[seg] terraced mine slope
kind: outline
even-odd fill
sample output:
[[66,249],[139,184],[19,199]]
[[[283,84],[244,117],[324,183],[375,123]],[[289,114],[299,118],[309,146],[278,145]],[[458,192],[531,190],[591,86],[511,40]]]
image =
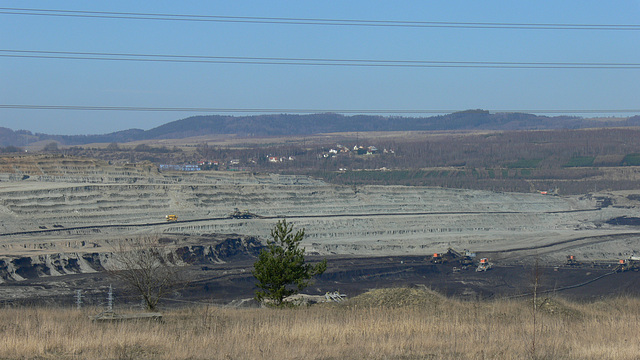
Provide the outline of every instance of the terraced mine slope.
[[[278,218],[286,218],[298,228],[306,228],[304,245],[309,253],[324,255],[424,255],[444,251],[449,247],[480,252],[510,251],[514,254],[536,254],[548,260],[561,261],[569,251],[584,259],[615,259],[623,254],[640,253],[640,228],[633,225],[609,225],[606,220],[619,217],[640,218],[640,192],[597,193],[571,197],[419,187],[387,186],[336,186],[309,177],[233,172],[162,173],[149,163],[115,166],[97,160],[54,156],[0,157],[0,256],[5,265],[6,279],[17,279],[15,259],[29,257],[32,263],[50,264],[57,259],[78,265],[68,266],[61,265],[56,273],[94,271],[90,259],[110,251],[109,244],[119,239],[130,239],[140,235],[169,236],[187,245],[192,237],[216,234],[234,234],[265,239]],[[169,214],[178,215],[178,222],[167,222],[164,217]],[[228,216],[236,209],[244,216]]]

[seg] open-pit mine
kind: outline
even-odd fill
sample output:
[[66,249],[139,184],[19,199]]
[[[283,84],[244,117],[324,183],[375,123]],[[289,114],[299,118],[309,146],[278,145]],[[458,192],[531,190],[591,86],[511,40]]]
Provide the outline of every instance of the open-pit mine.
[[[143,237],[158,237],[169,249],[193,260],[187,264],[193,276],[190,287],[179,296],[223,301],[252,296],[251,264],[276,221],[283,218],[307,232],[303,244],[311,260],[317,257],[329,258],[329,269],[316,283],[311,292],[344,291],[355,293],[369,287],[395,285],[393,281],[434,286],[445,284],[446,292],[475,296],[516,295],[526,292],[527,267],[536,264],[548,270],[547,286],[559,289],[584,282],[599,283],[596,277],[609,274],[618,261],[640,255],[640,191],[608,192],[601,191],[574,196],[558,196],[535,193],[504,193],[424,187],[386,186],[340,186],[303,176],[221,171],[161,172],[151,163],[114,165],[98,160],[50,155],[0,157],[0,300],[7,302],[49,298],[53,301],[73,301],[74,290],[96,295],[96,304],[110,280],[103,271],[109,264],[115,244]],[[474,253],[474,259],[487,258],[495,266],[488,272],[475,272],[473,268],[431,262],[434,253],[445,253],[449,248]],[[638,275],[619,274],[624,281],[610,293],[637,283]],[[581,265],[566,263],[569,254]]]

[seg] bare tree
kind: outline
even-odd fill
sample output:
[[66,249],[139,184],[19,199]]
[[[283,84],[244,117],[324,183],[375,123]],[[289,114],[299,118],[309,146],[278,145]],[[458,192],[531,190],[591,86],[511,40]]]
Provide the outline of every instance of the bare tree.
[[152,311],[156,310],[159,302],[164,296],[172,291],[184,281],[181,275],[181,265],[175,254],[159,243],[157,237],[150,236],[148,237],[141,237],[131,242],[118,242],[115,246],[112,261],[107,270],[110,275],[121,281],[132,291],[140,295],[147,309]]

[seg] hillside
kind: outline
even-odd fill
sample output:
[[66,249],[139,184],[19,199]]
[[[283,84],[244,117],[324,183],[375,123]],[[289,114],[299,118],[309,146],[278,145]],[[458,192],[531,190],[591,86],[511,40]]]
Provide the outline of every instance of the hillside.
[[62,135],[34,134],[25,130],[14,131],[6,128],[0,128],[0,146],[23,146],[28,143],[47,140],[60,142],[65,145],[79,145],[91,143],[105,143],[160,139],[177,139],[200,135],[209,135],[232,134],[245,137],[255,137],[297,135],[310,135],[319,133],[385,131],[477,130],[529,130],[640,126],[640,116],[620,119],[601,120],[562,116],[552,117],[521,113],[493,113],[483,110],[470,110],[446,115],[427,117],[391,117],[364,115],[347,116],[331,113],[302,115],[284,114],[245,116],[232,116],[212,115],[196,116],[171,122],[149,130],[132,129],[99,135]]

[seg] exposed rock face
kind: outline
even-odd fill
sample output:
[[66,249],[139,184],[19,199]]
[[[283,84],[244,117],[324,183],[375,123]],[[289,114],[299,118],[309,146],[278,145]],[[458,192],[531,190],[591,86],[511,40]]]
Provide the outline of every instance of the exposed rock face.
[[260,251],[264,247],[258,239],[253,237],[248,237],[232,236],[214,244],[194,244],[177,248],[175,252],[183,262],[190,264],[202,264],[223,262],[237,260],[244,260],[257,257]]
[[90,253],[58,253],[33,256],[26,256],[0,259],[0,282],[11,281],[16,281],[47,276],[59,276],[69,274],[94,272],[103,270],[102,265],[102,260],[110,254]]
[[[82,252],[50,253],[42,255],[7,257],[0,257],[0,282],[13,281],[49,276],[60,276],[70,274],[86,273],[103,271],[109,267],[113,253],[107,248],[99,252]],[[256,257],[263,247],[259,240],[253,237],[233,236],[219,236],[200,237],[197,244],[189,243],[185,240],[172,239],[166,246],[166,251],[172,252],[185,263],[193,265],[198,264],[223,263],[223,262]]]

